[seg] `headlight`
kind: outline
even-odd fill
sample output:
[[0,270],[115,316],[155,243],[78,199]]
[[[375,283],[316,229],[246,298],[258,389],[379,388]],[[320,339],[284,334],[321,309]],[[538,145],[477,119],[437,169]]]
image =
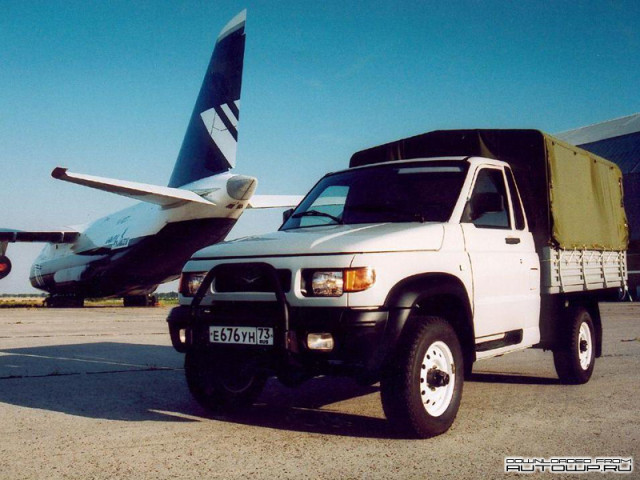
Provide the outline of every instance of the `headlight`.
[[[375,272],[372,268],[364,267],[353,268],[329,271],[315,271],[311,272],[311,293],[308,287],[304,289],[312,296],[339,297],[345,292],[357,292],[365,290],[371,287],[375,281]],[[303,274],[303,278],[309,277]]]
[[179,293],[187,297],[194,297],[208,272],[185,272],[181,274],[179,290]]
[[312,292],[314,296],[341,296],[343,293],[343,288],[344,284],[342,271],[326,272],[318,271],[313,273],[312,278]]

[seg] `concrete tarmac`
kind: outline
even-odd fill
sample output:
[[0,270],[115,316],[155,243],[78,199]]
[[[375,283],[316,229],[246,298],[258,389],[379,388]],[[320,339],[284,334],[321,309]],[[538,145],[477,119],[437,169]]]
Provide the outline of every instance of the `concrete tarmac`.
[[[172,349],[166,326],[167,308],[0,309],[0,479],[220,478],[224,479],[337,478],[395,479],[503,478],[505,456],[534,457],[633,457],[637,463],[640,454],[640,303],[601,304],[604,328],[604,356],[598,359],[591,382],[579,387],[558,384],[551,353],[529,350],[475,364],[473,377],[465,383],[461,407],[452,429],[444,435],[427,440],[399,439],[388,426],[382,411],[378,385],[364,388],[347,379],[317,378],[294,390],[271,380],[254,408],[233,416],[213,416],[198,406],[188,393],[182,368],[183,356]],[[596,474],[578,475],[538,474],[525,478],[640,478],[639,469],[628,475]]]

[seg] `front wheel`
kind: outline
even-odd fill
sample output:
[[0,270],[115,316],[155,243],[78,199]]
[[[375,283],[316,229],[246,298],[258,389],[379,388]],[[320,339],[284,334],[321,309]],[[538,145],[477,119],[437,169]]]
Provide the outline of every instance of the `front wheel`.
[[266,381],[266,375],[259,371],[252,364],[239,362],[231,364],[221,362],[214,356],[199,352],[186,352],[185,357],[185,374],[189,390],[198,403],[203,407],[209,410],[233,410],[252,405],[264,388]]
[[455,418],[460,404],[464,378],[463,355],[457,335],[451,325],[441,318],[429,316],[416,318],[415,322],[405,334],[398,347],[397,353],[386,370],[381,381],[381,398],[385,414],[391,423],[402,432],[420,438],[427,438],[444,433],[449,429]]
[[568,323],[563,331],[558,348],[553,350],[555,368],[560,380],[566,384],[583,384],[589,381],[593,371],[595,362],[595,329],[589,312],[583,308],[579,308],[571,314]]

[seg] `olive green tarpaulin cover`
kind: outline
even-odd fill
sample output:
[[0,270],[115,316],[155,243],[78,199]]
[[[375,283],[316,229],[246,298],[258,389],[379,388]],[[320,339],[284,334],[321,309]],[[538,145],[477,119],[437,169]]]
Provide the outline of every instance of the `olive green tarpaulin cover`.
[[567,249],[626,250],[628,243],[627,220],[623,206],[622,173],[615,164],[595,155],[562,142],[549,136],[545,136],[550,174],[550,196],[551,212],[553,220],[552,235],[560,247]]
[[478,130],[445,130],[429,132],[357,152],[351,157],[350,166],[354,167],[368,164],[405,159],[448,156],[479,156],[506,161],[512,167],[538,251],[548,245],[568,249],[626,250],[628,243],[628,229],[622,196],[621,171],[615,164],[579,148],[565,143],[537,130],[482,129]]

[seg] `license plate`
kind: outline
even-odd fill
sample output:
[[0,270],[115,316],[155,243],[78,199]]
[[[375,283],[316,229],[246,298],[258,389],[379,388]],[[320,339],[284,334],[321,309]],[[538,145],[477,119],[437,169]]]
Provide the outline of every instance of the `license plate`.
[[235,344],[260,345],[268,346],[273,344],[273,328],[267,327],[240,327],[218,326],[210,326],[210,343]]

